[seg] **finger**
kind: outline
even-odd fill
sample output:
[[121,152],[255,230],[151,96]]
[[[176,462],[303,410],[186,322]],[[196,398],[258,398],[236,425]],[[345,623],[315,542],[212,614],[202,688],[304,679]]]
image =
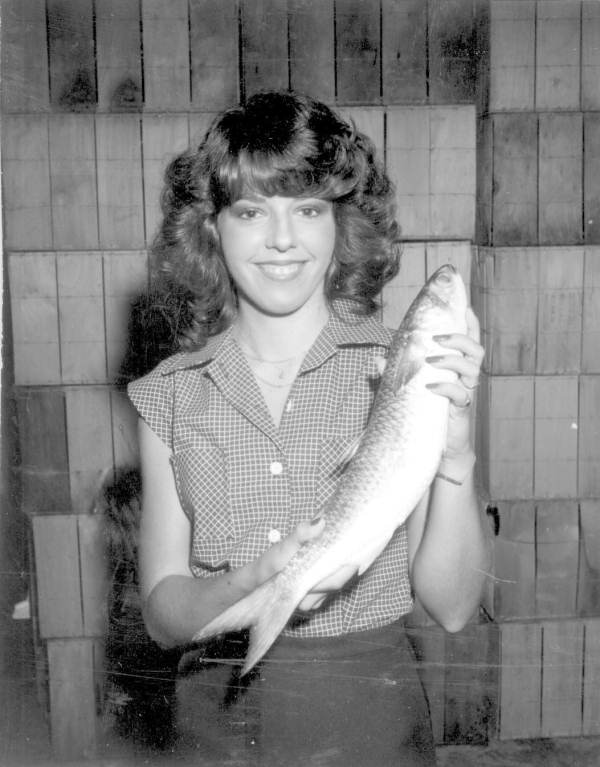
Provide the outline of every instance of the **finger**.
[[440,346],[462,352],[463,356],[470,358],[479,365],[483,359],[485,351],[481,345],[473,338],[468,335],[456,333],[452,334],[433,336],[433,340],[437,342]]
[[473,399],[472,394],[461,385],[456,383],[448,383],[443,382],[439,383],[426,384],[426,387],[435,394],[447,397],[457,410],[464,412],[465,416],[469,412]]
[[469,358],[454,354],[446,356],[442,355],[425,358],[426,362],[436,368],[450,370],[458,374],[462,386],[470,391],[477,387],[479,378],[480,368],[478,364]]
[[480,325],[478,317],[475,314],[471,307],[468,307],[466,313],[467,331],[467,335],[471,338],[478,344],[480,343]]
[[301,545],[321,535],[325,526],[325,521],[323,517],[315,517],[313,520],[302,522],[297,525],[290,537],[295,538],[298,544]]

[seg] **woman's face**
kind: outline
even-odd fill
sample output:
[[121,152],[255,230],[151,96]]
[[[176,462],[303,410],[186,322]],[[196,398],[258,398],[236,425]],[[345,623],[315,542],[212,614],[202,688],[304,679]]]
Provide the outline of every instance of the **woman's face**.
[[253,194],[235,202],[220,212],[217,218],[217,228],[225,261],[237,289],[241,309],[244,302],[265,314],[277,316],[290,314],[310,303],[321,307],[325,304],[324,283],[334,250],[336,230],[332,202],[323,199],[274,196],[268,197]]

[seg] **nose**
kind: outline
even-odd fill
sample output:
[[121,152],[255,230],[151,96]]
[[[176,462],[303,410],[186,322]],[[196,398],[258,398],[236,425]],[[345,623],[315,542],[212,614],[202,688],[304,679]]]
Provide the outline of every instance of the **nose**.
[[295,246],[295,234],[293,222],[289,214],[282,211],[280,212],[274,212],[271,217],[266,244],[268,248],[272,248],[280,252],[284,252]]

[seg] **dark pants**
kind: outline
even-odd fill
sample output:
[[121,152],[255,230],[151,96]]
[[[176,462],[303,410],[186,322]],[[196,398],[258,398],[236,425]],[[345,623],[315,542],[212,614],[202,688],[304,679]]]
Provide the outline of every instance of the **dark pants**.
[[333,638],[303,639],[280,638],[256,670],[240,681],[235,660],[242,653],[245,645],[224,643],[219,650],[230,663],[218,663],[196,653],[188,655],[177,686],[177,719],[182,751],[193,750],[216,765],[234,759],[243,764],[267,767],[320,766],[371,767],[436,765],[428,710],[413,654],[401,625],[395,625]]

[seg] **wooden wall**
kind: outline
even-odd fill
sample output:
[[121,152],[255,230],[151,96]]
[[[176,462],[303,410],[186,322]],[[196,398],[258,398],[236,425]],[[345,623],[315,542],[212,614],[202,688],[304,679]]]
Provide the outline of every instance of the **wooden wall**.
[[[18,418],[22,509],[34,519],[36,553],[50,561],[57,539],[74,541],[68,558],[43,570],[38,622],[55,672],[51,688],[54,714],[73,707],[73,686],[60,675],[69,667],[102,657],[98,643],[105,600],[101,589],[88,589],[102,568],[80,542],[95,534],[79,516],[93,517],[98,491],[117,467],[136,465],[135,415],[116,381],[129,341],[127,324],[132,302],[149,288],[147,251],[159,219],[158,197],[164,165],[176,152],[200,140],[215,113],[262,88],[297,88],[334,105],[372,136],[396,185],[399,218],[405,239],[401,274],[385,291],[384,321],[396,325],[417,289],[439,263],[455,262],[471,289],[487,350],[478,417],[478,478],[499,519],[495,569],[484,605],[491,624],[473,625],[460,641],[442,640],[433,630],[416,638],[426,666],[439,741],[476,740],[498,731],[502,737],[599,732],[598,617],[600,613],[598,400],[600,377],[598,300],[600,255],[599,130],[600,13],[594,0],[148,0],[2,0],[2,150],[4,229],[14,360],[14,397]],[[57,752],[74,756],[94,748],[94,739],[76,739],[96,710],[88,687],[79,693],[78,728],[56,732]],[[49,601],[66,583],[78,596],[76,612],[57,622]],[[523,663],[531,676],[531,700],[521,692]],[[562,646],[574,650],[567,668],[557,661]],[[470,700],[461,695],[466,683],[480,691]],[[481,658],[478,677],[468,659]],[[445,658],[447,672],[435,672]]]

